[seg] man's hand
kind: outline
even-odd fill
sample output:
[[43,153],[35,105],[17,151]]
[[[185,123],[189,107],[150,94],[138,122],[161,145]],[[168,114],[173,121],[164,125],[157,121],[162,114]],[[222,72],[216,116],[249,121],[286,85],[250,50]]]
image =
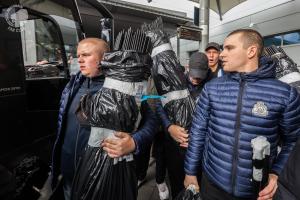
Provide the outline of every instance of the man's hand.
[[269,174],[269,182],[267,186],[259,193],[259,196],[257,200],[272,200],[273,197],[275,193],[278,186],[277,184],[278,176],[274,174]]
[[180,146],[185,147],[189,146],[188,145],[188,137],[187,130],[186,130],[183,128],[179,126],[175,125],[170,125],[168,129],[168,131],[173,139],[179,143],[180,143]]
[[130,153],[134,151],[136,147],[133,139],[128,133],[122,132],[116,132],[115,135],[118,138],[108,138],[104,140],[101,144],[101,145],[103,148],[111,158],[117,158]]
[[186,188],[190,185],[194,185],[195,187],[196,192],[199,192],[200,190],[199,183],[198,185],[197,177],[195,176],[185,175],[184,184],[185,188]]

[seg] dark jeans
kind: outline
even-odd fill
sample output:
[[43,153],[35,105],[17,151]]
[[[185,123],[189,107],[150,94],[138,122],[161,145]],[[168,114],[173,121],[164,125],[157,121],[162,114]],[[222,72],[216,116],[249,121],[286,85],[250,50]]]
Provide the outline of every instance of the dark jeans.
[[139,155],[135,156],[136,166],[136,172],[138,180],[142,180],[146,177],[149,164],[150,157],[151,145],[149,145],[145,151],[141,152]]
[[251,200],[253,199],[241,198],[235,197],[231,195],[219,188],[210,181],[205,174],[205,173],[202,174],[201,185],[200,187],[201,191],[202,199],[205,200]]
[[184,188],[184,183],[183,185],[185,175],[184,170],[184,160],[186,149],[181,147],[168,135],[166,135],[166,141],[165,145],[166,151],[166,159],[167,163],[168,175],[170,183],[172,196],[173,200]]
[[152,151],[156,161],[156,183],[159,184],[163,183],[165,181],[166,171],[166,162],[165,143],[165,139],[164,132],[161,131],[157,133],[154,139],[153,147]]

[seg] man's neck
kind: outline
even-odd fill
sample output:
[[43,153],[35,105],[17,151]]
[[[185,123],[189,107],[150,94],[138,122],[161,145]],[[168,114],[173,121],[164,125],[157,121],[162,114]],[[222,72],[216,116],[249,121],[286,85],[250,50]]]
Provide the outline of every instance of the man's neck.
[[210,66],[211,71],[214,72],[216,71],[218,67],[218,63],[213,66]]
[[259,65],[258,67],[258,60],[252,60],[243,66],[239,72],[246,73],[250,73],[258,69]]

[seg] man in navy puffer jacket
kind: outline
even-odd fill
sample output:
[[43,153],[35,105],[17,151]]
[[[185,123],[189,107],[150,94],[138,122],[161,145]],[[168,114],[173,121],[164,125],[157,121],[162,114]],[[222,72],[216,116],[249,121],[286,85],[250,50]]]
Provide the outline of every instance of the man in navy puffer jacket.
[[[253,192],[251,180],[252,176],[252,156],[251,139],[261,136],[265,136],[271,145],[271,152],[270,156],[271,170],[268,184],[259,194],[258,200],[272,199],[277,187],[277,179],[300,133],[300,97],[296,90],[288,85],[275,79],[275,64],[266,58],[259,59],[263,48],[262,36],[256,31],[249,29],[239,29],[229,34],[224,43],[224,49],[220,56],[223,62],[224,71],[228,72],[225,76],[213,80],[205,85],[198,102],[189,136],[190,138],[185,160],[185,186],[192,184],[199,188],[195,175],[201,166],[203,175],[200,189],[204,199],[218,199],[223,200],[230,199],[253,199]],[[277,153],[278,142],[281,142],[281,151]]]
[[[102,88],[104,81],[104,76],[99,68],[99,64],[102,59],[103,54],[109,50],[107,43],[103,40],[96,38],[87,38],[79,42],[77,50],[78,62],[80,66],[80,72],[71,78],[63,91],[60,103],[58,122],[58,128],[57,137],[54,146],[52,158],[52,168],[51,175],[53,188],[57,188],[59,176],[62,175],[63,195],[61,190],[57,190],[52,198],[57,199],[63,199],[67,200],[70,199],[70,192],[74,175],[79,159],[83,153],[88,141],[91,129],[89,125],[80,124],[76,117],[75,113],[80,101],[80,99],[84,94],[89,93],[93,94]],[[118,157],[133,151],[137,155],[145,146],[150,145],[154,137],[156,122],[155,114],[152,112],[147,103],[145,103],[145,110],[140,128],[131,136],[126,133],[119,133],[113,141],[108,141],[109,145],[106,149],[110,157]]]
[[[63,184],[64,196],[66,200],[70,199],[69,195],[71,188],[73,178],[78,161],[87,143],[90,132],[90,126],[84,126],[79,123],[76,117],[75,113],[80,101],[81,96],[87,93],[96,93],[103,86],[104,78],[101,71],[99,68],[99,64],[102,59],[103,54],[108,51],[109,48],[106,42],[97,38],[88,38],[79,42],[77,50],[78,62],[80,66],[80,71],[74,76],[72,76],[62,93],[58,119],[58,127],[57,138],[54,145],[52,163],[52,186],[55,188],[60,174],[62,174],[63,180]],[[61,194],[55,193],[60,197]]]

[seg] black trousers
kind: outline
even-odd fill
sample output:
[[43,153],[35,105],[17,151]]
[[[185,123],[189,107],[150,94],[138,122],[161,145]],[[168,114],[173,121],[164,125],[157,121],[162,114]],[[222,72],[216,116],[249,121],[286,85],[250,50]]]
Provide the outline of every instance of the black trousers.
[[153,147],[152,151],[153,153],[151,154],[155,157],[156,163],[156,183],[159,184],[163,183],[165,181],[166,171],[166,162],[165,143],[165,138],[164,134],[166,134],[162,131],[159,131],[156,135],[154,139]]
[[142,180],[146,177],[149,164],[150,157],[151,145],[148,145],[145,151],[141,152],[139,155],[135,156],[136,166],[136,170],[137,178],[138,180]]
[[229,194],[223,190],[219,188],[210,181],[205,174],[204,172],[202,175],[201,184],[200,188],[202,197],[203,200],[252,200],[254,199],[241,198],[235,197]]
[[181,147],[168,135],[166,135],[165,145],[166,151],[166,156],[168,175],[169,179],[171,188],[172,198],[175,199],[175,198],[184,188],[184,183],[183,185],[185,175],[184,170],[184,161],[186,149]]

